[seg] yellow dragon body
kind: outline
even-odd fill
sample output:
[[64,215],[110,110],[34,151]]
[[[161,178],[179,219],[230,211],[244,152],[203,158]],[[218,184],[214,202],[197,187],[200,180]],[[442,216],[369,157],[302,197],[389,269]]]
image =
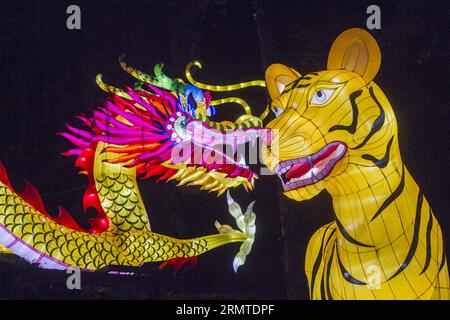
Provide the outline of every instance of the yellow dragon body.
[[272,130],[271,141],[263,149],[263,158],[267,166],[280,177],[285,195],[297,201],[310,199],[325,189],[331,194],[334,211],[334,221],[320,228],[311,238],[307,249],[305,267],[312,299],[449,299],[449,279],[441,229],[426,198],[406,168],[400,155],[395,116],[389,101],[379,87],[372,81],[381,66],[380,49],[371,35],[362,29],[350,29],[341,34],[335,41],[329,53],[327,70],[300,75],[297,71],[280,64],[271,65],[266,72],[266,84],[272,100],[272,109],[277,117],[266,126]]
[[88,185],[83,199],[84,209],[88,213],[90,228],[86,231],[76,223],[68,212],[61,207],[58,215],[54,217],[47,213],[38,192],[28,183],[24,192],[16,192],[9,182],[5,168],[1,164],[0,173],[0,241],[4,252],[11,252],[43,268],[64,269],[70,266],[77,266],[84,270],[96,270],[111,266],[138,266],[148,262],[164,262],[163,265],[174,264],[177,269],[187,262],[194,262],[197,256],[219,246],[235,242],[242,242],[241,248],[233,263],[234,270],[244,263],[253,243],[255,234],[255,216],[250,205],[245,215],[228,193],[229,210],[236,221],[239,231],[216,222],[219,233],[191,239],[177,239],[153,232],[138,188],[137,177],[146,178],[159,175],[159,180],[172,180],[181,185],[197,185],[206,190],[222,193],[228,189],[242,185],[251,190],[256,176],[245,163],[234,159],[235,149],[226,154],[220,147],[226,144],[236,146],[257,138],[261,119],[247,113],[235,122],[213,122],[210,118],[213,112],[209,93],[195,86],[171,79],[162,73],[162,66],[155,67],[155,76],[148,76],[128,66],[121,57],[120,62],[125,71],[141,78],[134,89],[119,90],[102,82],[101,75],[96,78],[100,87],[111,94],[91,115],[78,117],[86,129],[80,129],[67,124],[68,132],[59,134],[76,146],[62,155],[78,157],[75,164],[88,178]]

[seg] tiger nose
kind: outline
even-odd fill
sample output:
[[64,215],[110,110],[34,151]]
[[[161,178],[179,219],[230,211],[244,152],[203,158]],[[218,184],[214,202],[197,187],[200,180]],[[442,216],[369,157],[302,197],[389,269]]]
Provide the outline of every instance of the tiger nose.
[[265,147],[269,147],[272,141],[273,137],[273,133],[272,129],[264,128],[266,129],[262,129],[260,133],[260,138],[262,142],[262,143]]

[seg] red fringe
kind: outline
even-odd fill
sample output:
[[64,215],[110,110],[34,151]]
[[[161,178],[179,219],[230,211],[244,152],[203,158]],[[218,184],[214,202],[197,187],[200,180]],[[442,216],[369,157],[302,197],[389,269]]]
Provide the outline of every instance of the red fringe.
[[193,256],[195,257],[185,258],[174,258],[163,262],[159,267],[160,270],[172,266],[174,271],[177,271],[187,264],[186,268],[183,270],[188,270],[196,266],[198,262],[198,256]]
[[45,215],[49,219],[59,224],[60,225],[76,231],[86,232],[86,230],[82,229],[67,210],[60,206],[58,206],[59,210],[57,217],[52,217],[47,211],[45,207],[42,199],[39,193],[35,187],[29,182],[25,180],[25,187],[24,191],[20,192],[16,191],[11,185],[8,176],[7,172],[2,162],[0,160],[0,181],[4,184],[11,190],[16,193],[26,202],[32,207],[39,212]]

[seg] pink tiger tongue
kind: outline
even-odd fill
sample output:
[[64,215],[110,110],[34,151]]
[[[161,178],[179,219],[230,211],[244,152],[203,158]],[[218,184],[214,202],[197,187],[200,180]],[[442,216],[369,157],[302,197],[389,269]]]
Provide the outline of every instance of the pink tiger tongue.
[[[288,179],[297,178],[302,176],[308,172],[311,168],[308,162],[303,162],[305,163],[296,164],[291,167],[288,171],[285,176]],[[338,145],[332,145],[326,150],[318,157],[312,161],[313,166],[323,159],[327,158],[329,156],[336,150],[337,146]]]
[[289,179],[300,177],[308,172],[310,168],[309,164],[306,161],[305,163],[297,164],[292,166],[286,174],[285,176],[288,180]]

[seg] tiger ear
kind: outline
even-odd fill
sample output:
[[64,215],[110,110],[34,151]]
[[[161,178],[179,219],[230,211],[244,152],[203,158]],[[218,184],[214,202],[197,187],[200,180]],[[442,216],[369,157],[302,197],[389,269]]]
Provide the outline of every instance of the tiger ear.
[[363,29],[357,28],[352,28],[341,33],[334,42],[331,48],[328,56],[327,69],[330,70],[345,70],[354,72],[358,74],[368,83],[376,76],[381,64],[381,51],[375,39],[368,32]]
[[278,98],[281,94],[286,86],[293,81],[301,76],[298,72],[284,65],[280,64],[271,64],[266,70],[265,74],[265,78],[267,89],[272,100]]

